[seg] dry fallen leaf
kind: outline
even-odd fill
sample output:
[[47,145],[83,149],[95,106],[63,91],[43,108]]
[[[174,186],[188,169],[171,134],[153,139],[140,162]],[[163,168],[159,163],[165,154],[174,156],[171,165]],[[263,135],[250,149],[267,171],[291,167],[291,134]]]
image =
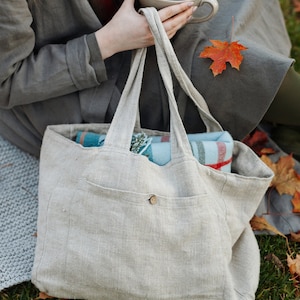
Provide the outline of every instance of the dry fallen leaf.
[[243,139],[243,143],[244,143],[250,147],[258,156],[260,156],[264,154],[273,154],[276,152],[273,148],[269,147],[266,147],[266,143],[268,142],[268,135],[264,132],[259,130],[255,130],[254,132],[250,134],[245,138]]
[[299,232],[295,233],[296,232],[290,232],[291,237],[291,241],[296,242],[300,242],[300,233]]
[[269,223],[268,222],[264,217],[259,217],[255,215],[250,221],[250,224],[253,230],[261,231],[266,230],[272,232],[285,238],[286,240],[286,236]]
[[293,0],[294,12],[299,13],[300,11],[300,0]]
[[287,255],[287,263],[291,274],[295,276],[299,276],[300,274],[300,256],[298,253],[294,259],[288,254]]
[[214,76],[216,76],[226,70],[226,63],[228,62],[234,68],[238,70],[243,59],[241,51],[249,49],[244,46],[236,41],[231,42],[216,40],[210,40],[213,46],[206,46],[199,56],[202,58],[209,58],[213,60],[213,62],[210,67],[212,71]]
[[297,174],[294,168],[295,164],[293,159],[292,154],[280,157],[278,161],[274,164],[268,156],[264,155],[261,156],[262,161],[263,161],[274,171],[274,176],[270,186],[274,186],[280,195],[287,194],[294,195],[296,191],[300,191],[300,179],[299,174]]
[[295,289],[295,295],[297,299],[300,295],[300,255],[298,254],[296,254],[296,258],[294,258],[293,259],[292,254],[287,254],[287,264],[289,268],[290,273],[292,276],[291,280],[292,279]]
[[271,262],[279,269],[284,273],[285,272],[285,268],[283,264],[279,258],[273,253],[271,253],[267,254],[264,258],[266,260]]
[[294,195],[294,196],[291,201],[293,205],[293,210],[291,210],[295,213],[300,213],[300,192],[296,191]]
[[[39,292],[39,296],[34,300],[39,300],[54,299],[59,299],[55,297],[50,296],[47,294],[43,292]],[[60,298],[62,299],[59,298],[61,300],[67,300],[69,299],[64,299]]]
[[38,298],[35,299],[43,300],[48,299],[52,299],[55,297],[50,296],[43,292],[39,292],[39,294]]

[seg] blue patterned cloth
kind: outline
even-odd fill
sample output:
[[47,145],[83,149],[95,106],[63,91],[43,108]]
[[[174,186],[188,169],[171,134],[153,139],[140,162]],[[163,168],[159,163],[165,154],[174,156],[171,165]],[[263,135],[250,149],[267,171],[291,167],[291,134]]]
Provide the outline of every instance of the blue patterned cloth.
[[[222,132],[187,134],[193,154],[201,164],[212,167],[212,168],[226,172],[231,172],[231,165],[233,146],[233,141],[231,135],[227,131]],[[133,134],[131,146],[131,151],[148,157],[150,161],[162,166],[168,163],[171,158],[171,151],[170,147],[169,136],[153,136],[149,137],[144,133]],[[76,138],[76,142],[81,144],[85,147],[98,147],[103,145],[106,136],[95,133],[78,131]]]

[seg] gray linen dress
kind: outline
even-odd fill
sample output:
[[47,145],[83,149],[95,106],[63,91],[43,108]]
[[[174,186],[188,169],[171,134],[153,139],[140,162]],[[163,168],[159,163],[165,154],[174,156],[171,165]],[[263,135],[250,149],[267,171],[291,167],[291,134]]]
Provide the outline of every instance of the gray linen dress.
[[[116,107],[129,70],[131,52],[121,53],[103,61],[93,32],[102,26],[87,0],[0,0],[0,134],[24,150],[38,156],[44,130],[48,124],[94,122],[110,122]],[[241,139],[259,123],[272,101],[293,61],[289,57],[290,43],[285,27],[278,0],[219,0],[220,9],[217,15],[208,22],[200,24],[189,24],[179,31],[172,41],[179,60],[199,91],[203,94],[214,116],[218,119],[225,129],[230,131],[234,138]],[[150,47],[148,54],[140,104],[142,127],[168,131],[169,117],[166,95],[158,72],[153,47]],[[210,59],[199,58],[199,53],[214,39],[231,41],[231,37],[246,46],[248,50],[243,52],[244,60],[239,71],[229,68],[221,75],[214,77],[209,69]],[[175,83],[175,90],[181,114],[188,132],[197,132],[205,130],[194,107]],[[234,27],[232,33],[232,15],[234,19]]]

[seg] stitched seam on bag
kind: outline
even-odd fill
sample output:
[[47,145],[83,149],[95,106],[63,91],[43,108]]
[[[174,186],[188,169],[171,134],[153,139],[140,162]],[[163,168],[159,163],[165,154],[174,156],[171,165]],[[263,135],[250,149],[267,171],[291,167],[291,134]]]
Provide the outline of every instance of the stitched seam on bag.
[[[221,191],[221,198],[225,208],[224,212],[225,218],[224,218],[226,222],[226,231],[229,231],[228,234],[231,236],[229,229],[228,228],[228,208],[225,201],[223,196],[223,192],[228,180],[227,173],[226,176],[223,172],[224,175],[223,175],[225,179],[223,183],[223,185]],[[226,273],[225,271],[226,267],[224,267],[223,278],[223,298],[225,294],[226,296]],[[224,230],[224,226],[220,226],[222,227],[222,230]],[[221,237],[222,241],[224,237],[222,235]],[[226,245],[226,242],[223,244]],[[230,172],[229,174],[231,174]],[[232,253],[231,254],[232,256]]]
[[[136,195],[142,198],[140,203],[136,201],[132,201],[128,199],[124,200],[124,202],[133,204],[139,206],[143,206],[148,205],[149,198],[153,195],[157,197],[159,201],[155,206],[163,207],[169,209],[183,208],[190,207],[199,207],[204,206],[199,198],[209,197],[207,193],[199,194],[191,196],[173,196],[168,197],[155,193],[141,193],[130,191],[124,190],[120,190],[99,185],[86,179],[84,180],[93,186],[103,190],[126,194]],[[176,202],[176,206],[174,203],[173,205],[166,203],[164,203],[164,199],[169,202]],[[84,192],[86,192],[86,189],[80,189]],[[182,205],[180,205],[180,201],[182,201]],[[77,190],[81,188],[77,187]],[[118,199],[114,201],[119,201]]]
[[[38,275],[40,267],[44,258],[45,252],[46,245],[45,247],[46,242],[46,238],[48,230],[48,222],[49,222],[48,218],[48,214],[50,203],[51,198],[52,194],[51,195],[47,204],[46,215],[46,226],[44,238],[42,245],[41,253],[39,261],[37,263],[35,270],[35,277],[37,282],[40,282],[38,278]],[[41,282],[40,284],[42,284]],[[38,235],[38,232],[37,233]]]
[[[69,241],[70,232],[71,224],[71,212],[73,205],[74,196],[76,193],[76,189],[74,189],[70,203],[71,205],[68,210],[68,229],[66,245],[68,245]],[[63,267],[64,274],[64,278],[68,278],[66,277],[67,271],[67,266],[68,254],[70,254],[70,251],[67,251],[67,253],[64,258],[64,269]]]
[[247,294],[239,292],[235,287],[234,290],[238,295],[242,297],[242,298],[239,299],[253,299],[252,294],[246,293]]
[[[155,193],[156,192],[149,192],[141,193],[129,190],[125,190],[107,187],[101,185],[89,180],[90,179],[85,178],[84,181],[88,182],[87,183],[100,188],[108,191],[112,191],[124,193],[135,194],[141,196],[150,196],[155,195],[161,198],[170,199],[191,199],[196,198],[200,196],[207,196],[209,195],[205,192],[197,194],[190,196],[167,196]],[[78,186],[77,189],[80,189],[80,186]],[[83,191],[85,191],[84,187],[82,190]]]

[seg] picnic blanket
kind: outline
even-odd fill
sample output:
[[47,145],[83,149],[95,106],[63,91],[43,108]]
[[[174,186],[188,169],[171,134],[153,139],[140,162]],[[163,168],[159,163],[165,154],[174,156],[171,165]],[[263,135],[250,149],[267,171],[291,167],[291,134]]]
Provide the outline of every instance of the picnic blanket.
[[[30,155],[23,152],[19,149],[0,137],[0,290],[17,284],[25,281],[29,281],[31,277],[31,270],[33,263],[36,238],[36,227],[38,203],[37,195],[38,187],[38,160]],[[300,230],[300,216],[292,213],[292,205],[291,200],[292,196],[286,195],[281,196],[273,189],[271,193],[267,193],[256,213],[259,216],[264,216],[269,223],[285,234],[292,232],[296,232]],[[270,140],[270,145],[279,152],[270,156],[275,162],[281,156],[286,155],[274,142]],[[299,162],[295,161],[295,169],[300,175],[300,166]]]

